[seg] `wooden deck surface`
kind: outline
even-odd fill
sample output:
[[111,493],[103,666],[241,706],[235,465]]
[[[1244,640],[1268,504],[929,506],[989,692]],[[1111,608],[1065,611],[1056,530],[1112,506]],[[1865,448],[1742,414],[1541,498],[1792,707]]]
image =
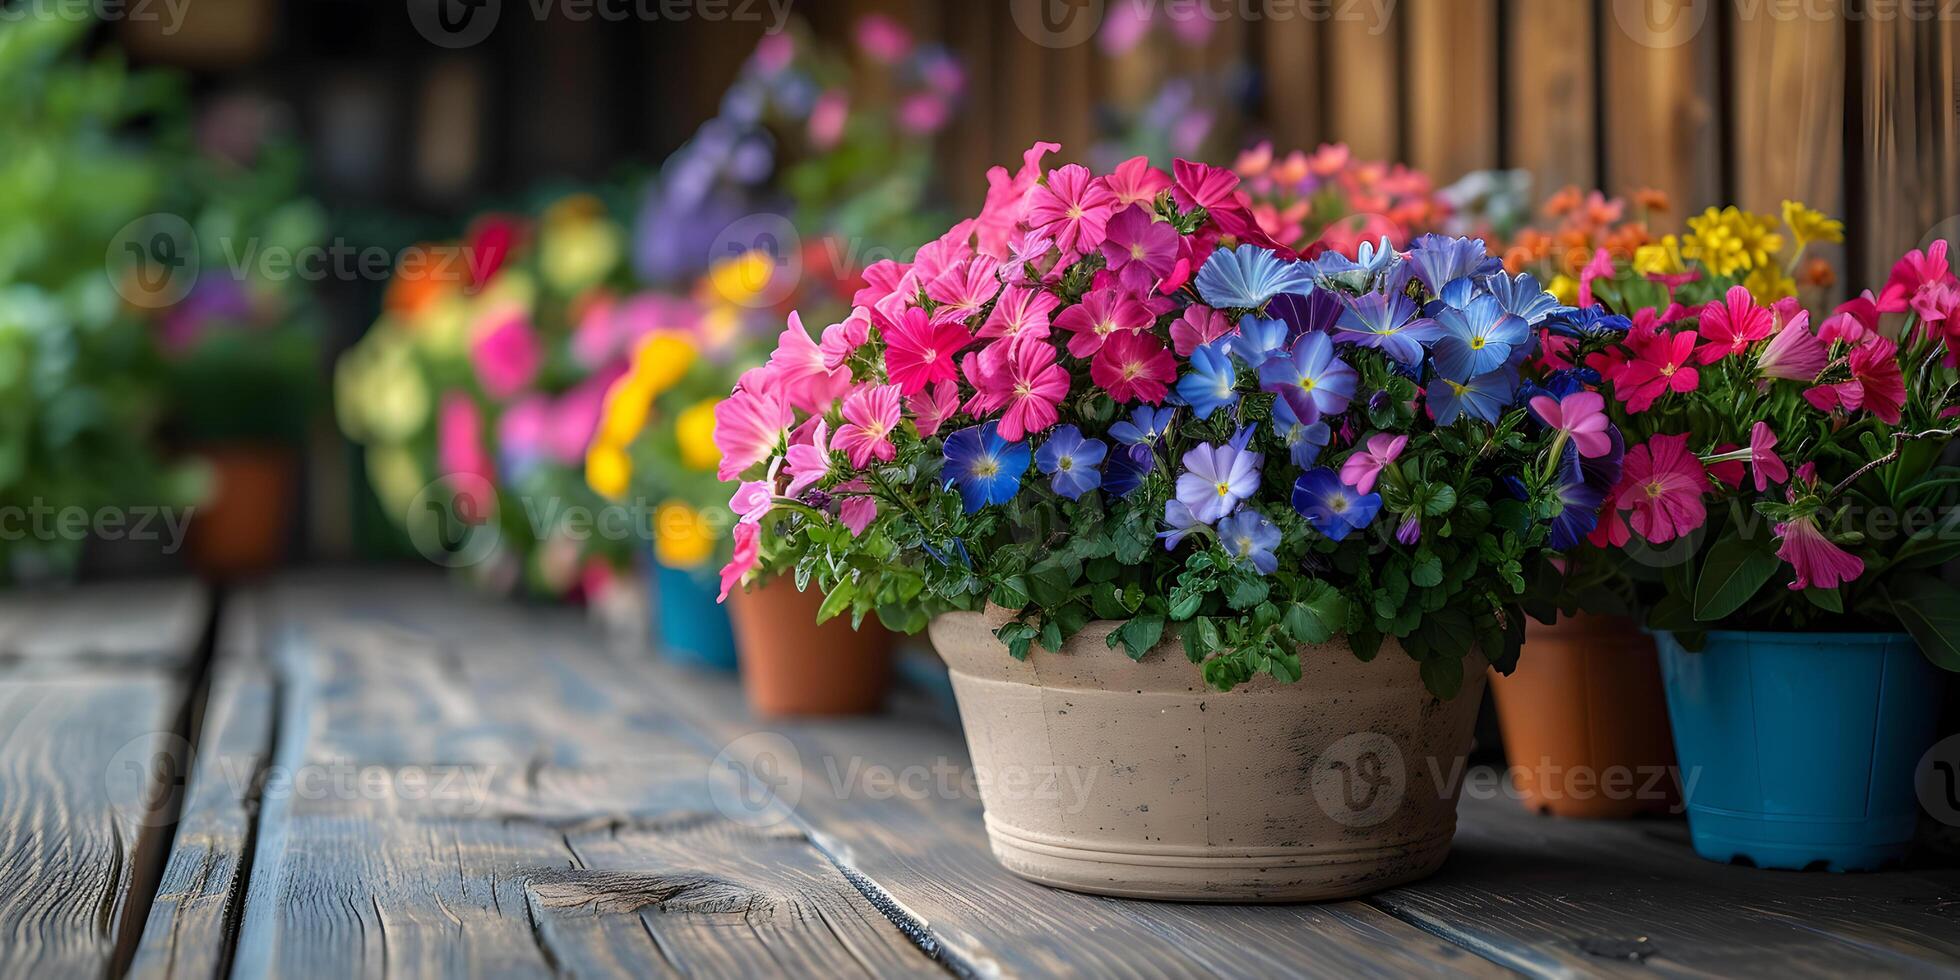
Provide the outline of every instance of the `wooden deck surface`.
[[1006,875],[990,858],[960,736],[934,712],[903,704],[890,717],[765,724],[750,719],[732,679],[671,670],[636,644],[608,642],[572,612],[491,603],[427,576],[299,576],[215,601],[191,585],[135,586],[0,598],[0,977],[527,976],[1412,976],[1960,976],[1960,871],[1921,870],[1867,875],[1788,874],[1714,865],[1693,857],[1680,822],[1579,823],[1530,816],[1505,797],[1465,799],[1455,854],[1437,877],[1358,901],[1282,907],[1199,906],[1121,901],[1049,890]]

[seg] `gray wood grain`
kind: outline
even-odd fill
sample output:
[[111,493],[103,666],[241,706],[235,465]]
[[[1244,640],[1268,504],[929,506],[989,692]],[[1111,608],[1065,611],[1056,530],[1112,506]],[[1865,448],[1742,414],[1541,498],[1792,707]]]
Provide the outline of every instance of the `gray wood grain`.
[[[198,790],[132,972],[138,976],[214,976],[224,965],[204,949],[233,922],[230,976],[781,975],[937,975],[942,971],[861,896],[818,849],[793,827],[750,827],[730,820],[714,805],[708,742],[643,695],[644,676],[609,657],[572,613],[494,605],[421,580],[362,583],[317,579],[276,591],[261,662],[223,650],[213,710],[232,719],[200,759]],[[233,750],[262,759],[256,805],[229,792],[206,793],[207,772]]]

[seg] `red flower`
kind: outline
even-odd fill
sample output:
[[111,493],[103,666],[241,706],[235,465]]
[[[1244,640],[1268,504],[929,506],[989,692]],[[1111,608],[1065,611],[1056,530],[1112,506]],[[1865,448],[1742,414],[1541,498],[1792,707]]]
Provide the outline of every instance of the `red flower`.
[[1724,301],[1710,302],[1701,312],[1699,331],[1707,342],[1697,354],[1701,364],[1712,364],[1726,357],[1742,353],[1755,343],[1770,336],[1776,325],[1770,309],[1757,306],[1748,290],[1740,285],[1730,289]]
[[1091,364],[1091,379],[1120,404],[1140,400],[1154,405],[1161,403],[1176,375],[1176,359],[1157,338],[1149,334],[1125,331],[1108,336]]
[[1689,365],[1699,335],[1694,331],[1683,331],[1675,334],[1660,334],[1634,352],[1634,358],[1625,365],[1614,380],[1615,389],[1626,404],[1628,411],[1635,414],[1646,411],[1660,398],[1670,392],[1687,393],[1699,387],[1699,372]]

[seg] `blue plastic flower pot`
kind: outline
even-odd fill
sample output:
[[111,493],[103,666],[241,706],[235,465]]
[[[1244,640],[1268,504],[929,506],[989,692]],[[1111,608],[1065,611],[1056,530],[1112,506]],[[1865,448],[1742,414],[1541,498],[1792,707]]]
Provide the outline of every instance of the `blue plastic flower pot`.
[[670,662],[690,667],[733,672],[738,666],[732,627],[726,610],[717,603],[717,589],[711,580],[695,571],[673,568],[649,561],[653,642],[660,655]]
[[1668,632],[1656,631],[1694,850],[1703,858],[1726,863],[1742,858],[1761,868],[1867,870],[1902,861],[1910,847],[1919,811],[1913,783],[1916,762],[1933,741],[1944,679],[1906,634],[1710,632],[1703,651],[1689,652]]

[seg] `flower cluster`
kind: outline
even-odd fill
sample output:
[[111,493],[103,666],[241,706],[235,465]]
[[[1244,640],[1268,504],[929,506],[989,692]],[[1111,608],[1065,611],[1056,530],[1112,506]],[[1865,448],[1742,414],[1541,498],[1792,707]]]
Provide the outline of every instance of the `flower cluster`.
[[[1958,468],[1938,464],[1943,447],[1960,431],[1954,335],[1960,334],[1960,283],[1950,270],[1946,242],[1903,257],[1879,293],[1865,292],[1820,318],[1788,296],[1766,305],[1739,283],[1708,303],[1634,309],[1627,334],[1584,358],[1611,388],[1613,413],[1631,445],[1592,543],[1613,550],[1644,543],[1643,555],[1685,554],[1655,562],[1656,587],[1632,599],[1657,627],[1692,632],[1723,624],[1799,627],[1818,621],[1936,630],[1940,619],[1914,610],[1950,609],[1960,596],[1928,572],[1957,553],[1949,515]],[[1840,234],[1841,226],[1818,219],[1790,223],[1800,242]],[[1724,237],[1719,250],[1737,257],[1753,247]],[[1920,635],[1922,648],[1952,651],[1938,636]],[[1637,590],[1635,575],[1621,587]]]
[[873,265],[850,315],[811,336],[793,317],[769,363],[747,372],[716,412],[722,477],[737,482],[734,559],[723,572],[724,593],[756,572],[788,571],[828,592],[823,615],[877,613],[889,627],[918,630],[935,613],[993,603],[1017,614],[998,634],[1016,656],[1038,644],[1051,651],[1093,619],[1123,619],[1111,642],[1139,658],[1173,633],[1210,683],[1225,689],[1261,673],[1297,679],[1300,646],[1342,637],[1365,659],[1392,637],[1419,662],[1433,691],[1454,693],[1472,648],[1508,667],[1520,639],[1525,576],[1555,544],[1573,545],[1592,530],[1605,489],[1618,479],[1618,438],[1576,370],[1528,386],[1519,378],[1542,326],[1577,331],[1585,317],[1553,300],[1530,276],[1507,276],[1480,241],[1421,236],[1403,253],[1385,240],[1304,260],[1262,230],[1230,170],[1179,160],[1168,174],[1137,158],[1101,175],[1075,164],[1043,168],[1053,144],[1037,144],[1014,174],[994,167],[983,212],[921,249],[914,262]]
[[1401,165],[1356,160],[1346,144],[1324,145],[1311,154],[1296,150],[1281,158],[1268,142],[1240,153],[1233,169],[1244,181],[1238,200],[1252,211],[1261,229],[1273,238],[1310,254],[1326,250],[1352,255],[1359,246],[1386,238],[1396,247],[1404,247],[1413,237],[1440,230],[1451,214],[1451,207],[1427,175]]

